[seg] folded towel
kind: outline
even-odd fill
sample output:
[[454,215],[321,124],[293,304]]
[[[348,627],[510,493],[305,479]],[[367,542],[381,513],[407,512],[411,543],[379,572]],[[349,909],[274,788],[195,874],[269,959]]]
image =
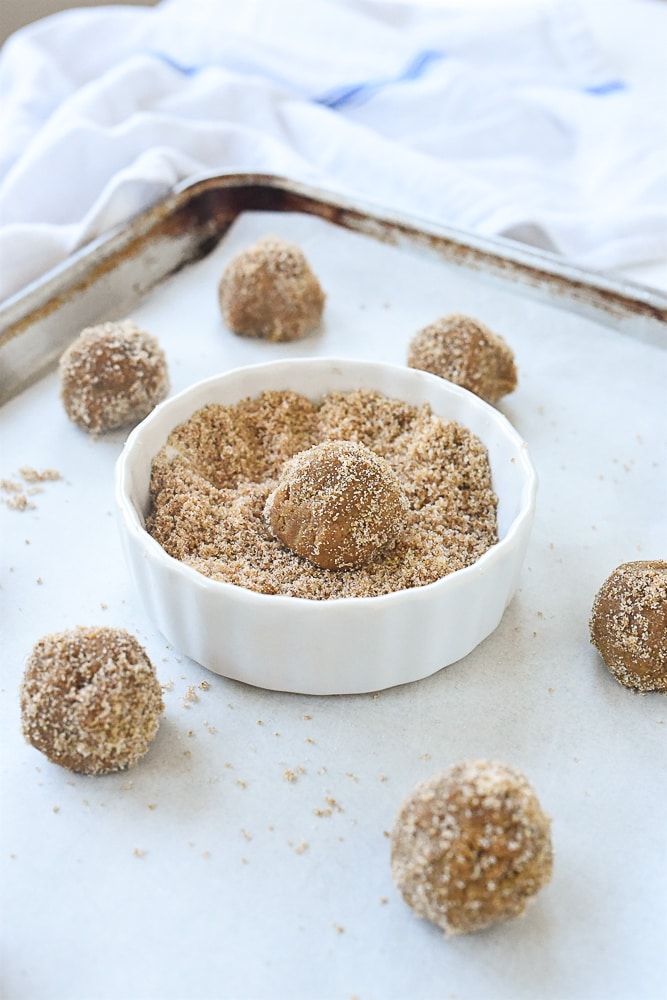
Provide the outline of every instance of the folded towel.
[[211,172],[261,172],[286,176],[393,209],[482,234],[507,236],[552,250],[581,265],[605,270],[667,255],[667,168],[663,148],[654,139],[665,129],[602,64],[579,6],[569,1],[491,10],[446,10],[370,0],[245,0],[239,4],[209,0],[165,0],[155,8],[105,7],[62,12],[15,33],[0,52],[0,299],[18,291],[91,239],[126,220],[169,192],[175,183]]

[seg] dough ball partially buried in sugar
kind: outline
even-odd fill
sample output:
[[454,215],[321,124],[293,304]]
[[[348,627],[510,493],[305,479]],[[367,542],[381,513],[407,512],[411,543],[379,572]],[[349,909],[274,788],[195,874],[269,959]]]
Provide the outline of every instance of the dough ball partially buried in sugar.
[[299,453],[286,463],[277,486],[266,502],[265,515],[274,534],[296,554],[325,569],[344,569],[363,565],[397,538],[404,528],[407,516],[408,502],[400,482],[389,463],[365,446],[352,441],[330,440]]
[[316,328],[320,321],[325,303],[325,295],[302,250],[297,246],[277,237],[268,236],[236,254],[229,263],[219,284],[219,301],[223,317],[229,328],[239,335],[265,339],[269,341],[290,341],[301,339]]

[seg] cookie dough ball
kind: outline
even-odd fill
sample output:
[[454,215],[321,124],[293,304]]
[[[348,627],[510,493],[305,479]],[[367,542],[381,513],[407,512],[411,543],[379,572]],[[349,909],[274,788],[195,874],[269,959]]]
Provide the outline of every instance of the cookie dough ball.
[[489,403],[494,404],[503,396],[513,391],[517,385],[517,374],[513,352],[504,340],[476,319],[460,314],[451,314],[440,319],[418,332],[410,342],[408,354],[408,366],[433,373],[473,392]]
[[346,569],[363,565],[398,537],[406,523],[408,502],[398,478],[389,464],[364,445],[349,441],[330,440],[299,453],[286,463],[277,487],[267,500],[265,515],[275,535],[296,554],[325,569]]
[[600,653],[606,666],[615,678],[624,686],[642,691],[667,691],[667,561],[629,561],[617,567],[600,588],[593,602],[590,624],[591,641]]
[[401,806],[391,835],[391,867],[395,884],[416,915],[435,923],[449,935],[476,931],[522,914],[530,900],[552,877],[552,853],[550,821],[543,812],[531,786],[521,773],[501,763],[486,761],[464,761],[418,785]]
[[80,628],[48,635],[37,642],[27,662],[20,692],[23,734],[28,742],[47,756],[49,760],[70,770],[88,774],[101,774],[133,766],[145,753],[158,728],[160,716],[164,709],[161,690],[153,665],[136,639],[121,628]]
[[93,435],[99,435],[126,425],[139,423],[166,395],[169,389],[169,379],[165,356],[156,339],[129,321],[119,322],[108,322],[85,329],[61,356],[59,367],[61,400],[68,416],[73,422]]
[[276,237],[266,237],[235,255],[225,270],[219,285],[220,307],[226,324],[237,334],[274,341],[290,341],[302,338],[318,325],[324,308],[325,296],[301,249],[294,245]]

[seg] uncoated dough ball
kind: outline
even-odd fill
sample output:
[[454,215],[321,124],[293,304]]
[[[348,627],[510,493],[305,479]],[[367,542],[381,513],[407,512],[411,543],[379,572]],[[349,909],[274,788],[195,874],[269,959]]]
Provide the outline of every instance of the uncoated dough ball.
[[657,560],[627,562],[617,567],[602,585],[593,602],[590,624],[591,641],[600,653],[608,670],[624,686],[642,691],[667,691],[667,562]]
[[227,266],[219,285],[219,301],[224,320],[231,330],[240,335],[262,338],[271,341],[290,341],[302,338],[318,325],[324,308],[325,296],[301,249],[280,238],[268,236],[236,254]]
[[461,314],[451,314],[440,319],[418,332],[409,344],[408,366],[433,373],[473,392],[489,403],[494,404],[503,396],[513,391],[517,385],[517,373],[513,353],[505,341],[478,320]]
[[265,515],[275,535],[294,552],[321,568],[344,569],[360,566],[398,537],[405,525],[408,502],[398,478],[388,463],[365,446],[352,441],[330,440],[299,453],[286,463],[277,486],[266,502]]
[[84,329],[61,357],[59,367],[61,400],[68,416],[73,422],[93,435],[105,433],[123,426],[139,423],[166,395],[169,389],[169,379],[165,356],[156,339],[129,321],[119,322],[108,322]]
[[136,639],[123,629],[80,627],[66,632],[50,634],[38,641],[28,658],[20,691],[23,734],[27,741],[55,763],[75,772],[101,774],[132,766],[144,755],[158,728],[160,716],[164,709],[161,689],[152,663]]
[[483,761],[464,761],[418,785],[401,805],[391,836],[391,865],[393,878],[404,899],[418,916],[435,923],[449,935],[476,931],[522,914],[531,898],[550,880],[552,872],[552,849],[549,823],[526,777],[502,763]]

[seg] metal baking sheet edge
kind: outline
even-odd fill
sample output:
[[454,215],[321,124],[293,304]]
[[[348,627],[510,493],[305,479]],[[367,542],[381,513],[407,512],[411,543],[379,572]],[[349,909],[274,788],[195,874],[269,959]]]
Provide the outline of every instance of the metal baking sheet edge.
[[656,346],[667,347],[667,296],[660,291],[579,268],[554,255],[509,240],[484,238],[356,201],[288,179],[272,175],[232,174],[206,177],[177,186],[170,195],[126,224],[95,240],[0,307],[0,406],[54,367],[63,350],[85,326],[126,315],[146,293],[165,278],[212,251],[240,213],[251,211],[298,212],[317,216],[339,226],[447,263],[479,272],[483,278],[514,286],[523,296],[536,298],[582,315]]

